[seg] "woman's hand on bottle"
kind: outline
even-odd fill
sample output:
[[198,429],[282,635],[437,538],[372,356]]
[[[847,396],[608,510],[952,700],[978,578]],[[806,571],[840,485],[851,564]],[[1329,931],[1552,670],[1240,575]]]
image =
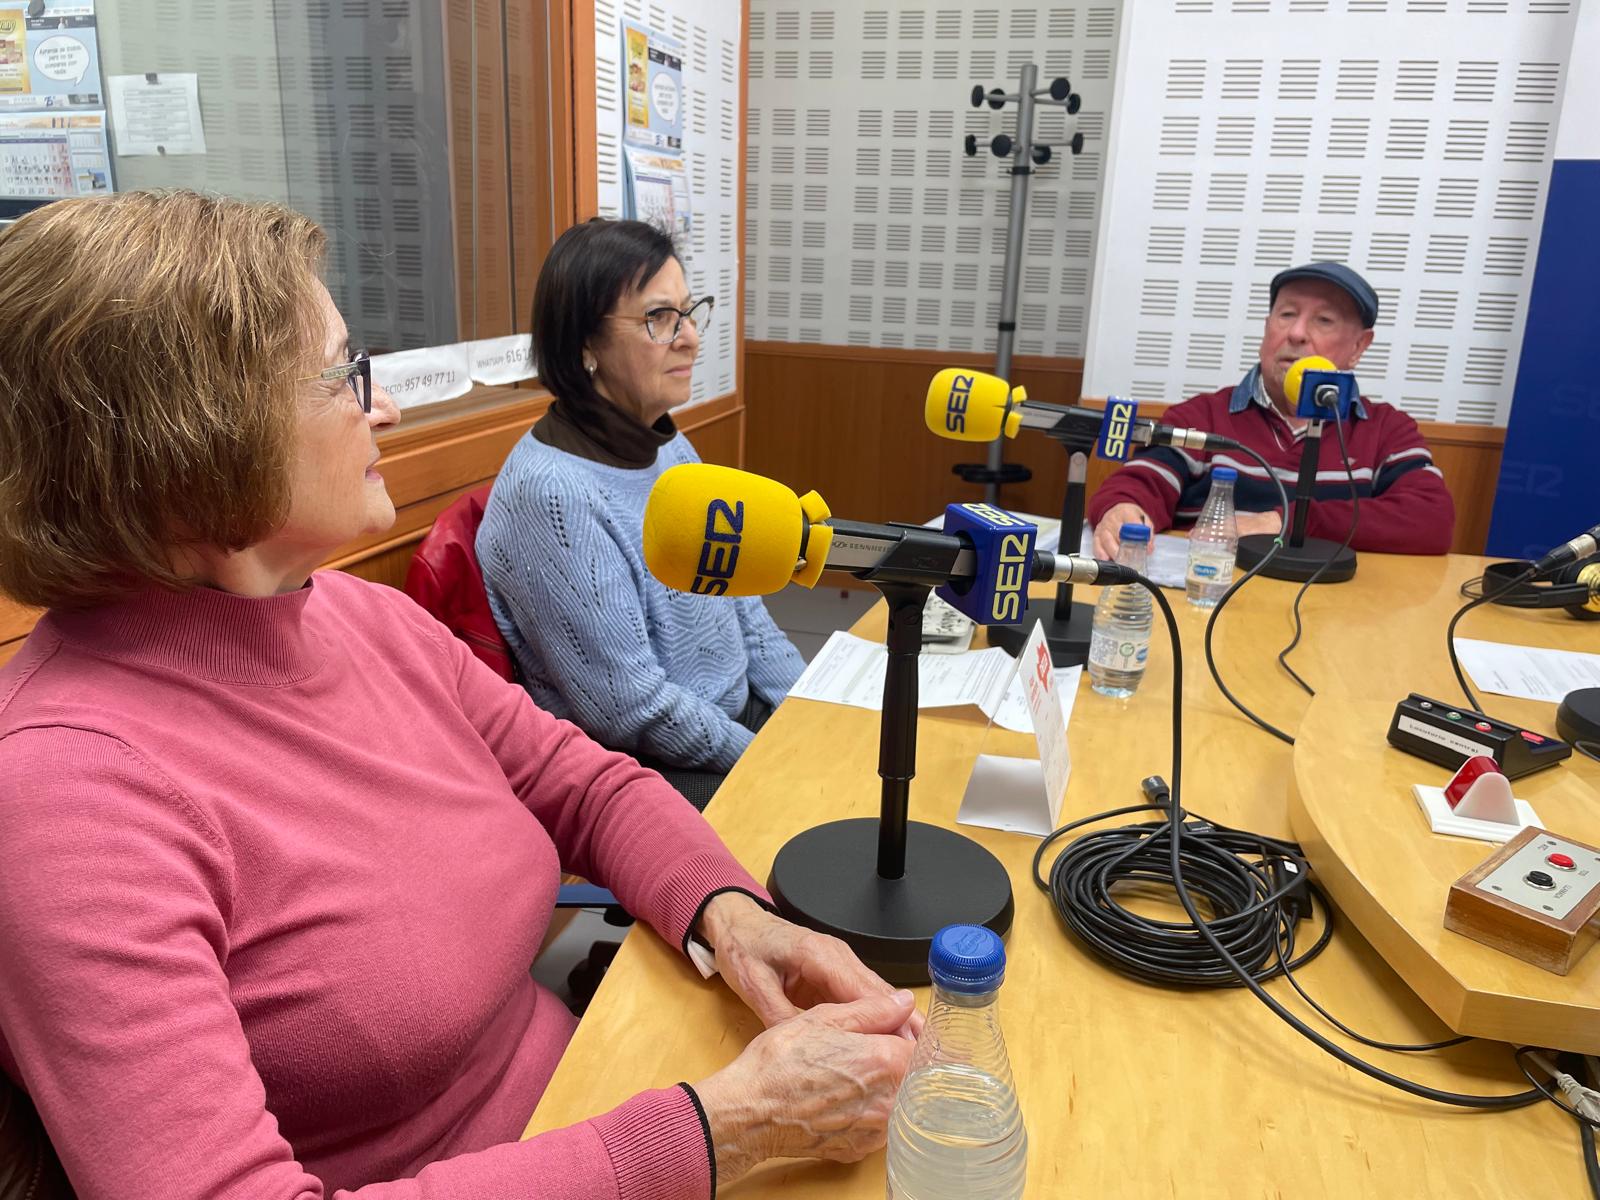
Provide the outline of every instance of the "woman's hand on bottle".
[[[715,952],[716,966],[728,985],[769,1028],[823,1003],[846,1004],[863,998],[888,996],[894,989],[866,966],[841,940],[800,927],[769,912],[743,893],[725,892],[713,898],[702,915],[699,931]],[[922,1018],[913,1008],[900,1033],[910,1041],[920,1032]]]
[[883,1146],[895,1096],[912,1058],[914,1043],[899,1034],[915,1009],[913,994],[906,990],[872,994],[847,1004],[820,1004],[764,1031],[729,1065],[694,1086],[711,1129],[719,1184],[730,1182],[770,1157],[808,1157],[855,1162]]

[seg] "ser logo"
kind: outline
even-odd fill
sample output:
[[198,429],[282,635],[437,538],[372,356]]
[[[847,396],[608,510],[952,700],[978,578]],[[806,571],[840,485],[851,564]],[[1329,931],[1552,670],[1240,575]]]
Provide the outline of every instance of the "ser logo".
[[[1028,536],[1022,533],[1005,533],[1000,540],[999,552],[996,558],[989,622],[1003,624],[1015,622],[1020,618],[1025,587],[1031,559]],[[984,503],[970,503],[960,506],[985,521],[992,527],[1027,527],[1029,523],[1002,509]]]
[[711,595],[725,595],[737,566],[745,514],[742,500],[731,505],[726,501],[714,498],[707,506],[704,536],[695,577],[689,590],[694,594]]
[[947,400],[945,424],[948,432],[964,432],[966,411],[974,380],[972,375],[956,374],[952,380]]
[[1137,410],[1136,402],[1112,398],[1108,400],[1100,440],[1100,453],[1105,459],[1126,460],[1129,452],[1129,440]]
[[991,609],[993,623],[1011,623],[1020,619],[1023,593],[1029,565],[1028,540],[1025,535],[1012,533],[1002,537],[995,579],[995,593]]

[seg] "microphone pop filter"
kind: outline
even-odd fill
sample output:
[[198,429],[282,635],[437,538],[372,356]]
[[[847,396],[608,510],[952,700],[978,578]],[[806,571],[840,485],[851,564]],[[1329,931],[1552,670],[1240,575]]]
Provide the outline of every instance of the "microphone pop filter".
[[643,524],[643,552],[647,568],[656,579],[673,590],[710,595],[751,596],[774,593],[783,589],[795,576],[806,519],[800,498],[789,488],[773,480],[736,469],[708,464],[680,464],[665,471],[655,484],[646,503]]
[[1297,407],[1299,403],[1299,395],[1304,374],[1308,371],[1334,372],[1338,369],[1332,361],[1322,356],[1308,356],[1295,361],[1289,368],[1285,375],[1284,386],[1285,397],[1292,407]]
[[946,368],[938,373],[930,383],[925,401],[925,423],[930,432],[947,439],[971,442],[989,442],[1000,436],[1014,437],[1020,425],[1022,415],[1014,406],[1027,398],[1023,388],[1013,389],[997,376],[963,368]]

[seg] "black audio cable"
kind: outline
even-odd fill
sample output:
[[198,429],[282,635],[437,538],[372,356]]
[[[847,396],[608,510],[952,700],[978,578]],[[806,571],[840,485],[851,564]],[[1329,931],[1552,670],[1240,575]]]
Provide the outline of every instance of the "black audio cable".
[[1351,519],[1348,530],[1337,552],[1322,563],[1302,585],[1296,594],[1292,606],[1294,625],[1294,636],[1277,657],[1279,664],[1308,695],[1315,697],[1315,691],[1287,662],[1288,657],[1298,645],[1302,637],[1301,603],[1309,588],[1317,582],[1337,558],[1348,549],[1358,529],[1360,509],[1359,496],[1344,436],[1342,422],[1337,419],[1333,422],[1340,450],[1341,460],[1345,467],[1349,484],[1352,506]]
[[[1591,1114],[1600,1109],[1600,1103],[1595,1100],[1595,1088],[1600,1088],[1600,1061],[1590,1057],[1592,1089],[1583,1089],[1574,1076],[1556,1074],[1561,1068],[1570,1066],[1573,1071],[1582,1071],[1581,1061],[1577,1055],[1558,1056],[1558,1066],[1554,1066],[1532,1047],[1520,1045],[1514,1052],[1519,1068],[1528,1080],[1545,1098],[1571,1116],[1577,1124],[1580,1138],[1580,1149],[1591,1193],[1595,1200],[1600,1200],[1600,1158],[1596,1149],[1596,1130],[1600,1128],[1600,1119]],[[1529,1071],[1527,1061],[1529,1057],[1545,1069],[1578,1104],[1588,1104],[1588,1112],[1582,1112],[1559,1097]],[[1580,1094],[1588,1091],[1587,1101]]]
[[[1204,652],[1208,670],[1222,695],[1243,715],[1260,728],[1288,744],[1293,745],[1293,737],[1256,714],[1239,700],[1224,683],[1214,657],[1212,645],[1213,634],[1216,623],[1227,603],[1244,585],[1257,575],[1284,546],[1285,525],[1274,538],[1268,553],[1226,590],[1208,617],[1204,638]],[[1287,495],[1281,481],[1272,467],[1264,457],[1250,447],[1238,444],[1238,450],[1254,459],[1266,472],[1268,478],[1277,488],[1281,506],[1287,517],[1289,511]]]
[[[1368,1062],[1314,1030],[1265,990],[1255,971],[1234,952],[1235,945],[1248,955],[1260,946],[1247,935],[1248,919],[1271,903],[1286,902],[1301,880],[1269,882],[1263,891],[1259,864],[1237,863],[1233,880],[1251,879],[1248,892],[1215,884],[1224,847],[1219,838],[1207,843],[1203,833],[1204,823],[1192,830],[1182,803],[1182,646],[1170,603],[1154,583],[1139,579],[1163,614],[1173,655],[1172,754],[1170,795],[1165,805],[1140,805],[1124,811],[1165,810],[1165,822],[1152,822],[1101,864],[1101,878],[1111,879],[1110,871],[1138,855],[1137,871],[1129,876],[1144,885],[1160,883],[1174,891],[1188,918],[1187,924],[1152,922],[1189,963],[1197,960],[1194,933],[1237,980],[1293,1029],[1350,1068],[1413,1096],[1466,1108],[1492,1110],[1523,1107],[1546,1098],[1541,1090],[1489,1096],[1448,1091],[1412,1081]],[[1069,911],[1075,891],[1064,883],[1048,882],[1038,872],[1044,849],[1065,833],[1053,833],[1034,856],[1034,882],[1050,894],[1060,917],[1070,930],[1077,916]],[[1208,889],[1216,885],[1232,907],[1210,922],[1200,916],[1190,883],[1191,863],[1202,896],[1211,900]],[[1140,854],[1146,843],[1166,850],[1166,871],[1156,872],[1154,854]],[[1147,968],[1149,956],[1136,946],[1129,954]],[[1132,916],[1116,905],[1113,928]],[[1072,823],[1070,829],[1121,813],[1110,813]],[[1298,857],[1298,849],[1288,855],[1279,850],[1279,859]],[[1282,961],[1295,966],[1292,950]],[[1262,835],[1246,835],[1263,844]]]
[[1481,588],[1479,594],[1457,610],[1448,624],[1445,637],[1449,661],[1458,683],[1474,711],[1483,714],[1482,705],[1468,683],[1454,647],[1454,632],[1458,624],[1467,613],[1484,604],[1492,601],[1532,578],[1538,571],[1536,563],[1519,575],[1511,579],[1492,592]]

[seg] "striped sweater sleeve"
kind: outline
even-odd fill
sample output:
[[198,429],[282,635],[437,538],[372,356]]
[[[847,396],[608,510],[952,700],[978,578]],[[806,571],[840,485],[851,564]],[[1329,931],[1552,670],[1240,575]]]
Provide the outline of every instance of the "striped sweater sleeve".
[[[1453,539],[1455,512],[1453,499],[1414,419],[1397,409],[1385,408],[1377,418],[1385,421],[1374,460],[1372,495],[1360,501],[1358,525],[1351,544],[1356,550],[1411,554],[1447,554]],[[1307,526],[1308,535],[1342,542],[1349,531],[1353,508],[1349,500],[1324,499],[1312,503]]]
[[[1140,451],[1099,486],[1086,504],[1086,515],[1091,527],[1096,527],[1109,509],[1120,503],[1138,504],[1152,520],[1154,533],[1171,528],[1176,522],[1179,505],[1186,492],[1194,492],[1196,481],[1205,476],[1205,467],[1192,456],[1171,447],[1154,447]],[[1206,429],[1213,425],[1202,398],[1195,398],[1172,407],[1160,418],[1164,423]]]

